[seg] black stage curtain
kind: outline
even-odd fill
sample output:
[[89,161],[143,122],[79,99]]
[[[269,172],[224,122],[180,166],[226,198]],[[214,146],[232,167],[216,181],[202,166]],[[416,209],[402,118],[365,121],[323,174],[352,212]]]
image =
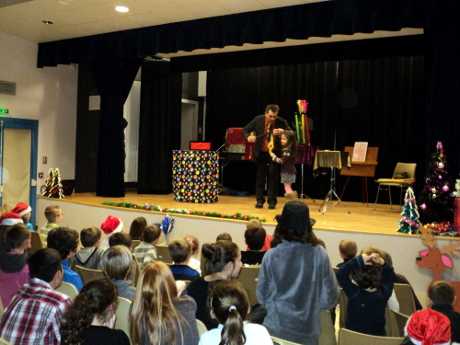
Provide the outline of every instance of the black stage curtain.
[[[345,146],[353,146],[356,141],[368,141],[370,146],[380,147],[376,176],[384,177],[392,175],[395,166],[398,161],[424,163],[425,155],[422,149],[425,139],[423,134],[425,130],[424,121],[425,98],[424,79],[424,56],[402,56],[376,59],[335,61],[212,71],[208,71],[206,128],[213,128],[206,133],[206,139],[214,141],[216,148],[223,142],[225,131],[228,127],[243,127],[255,116],[263,113],[267,104],[271,103],[280,104],[280,116],[286,119],[292,126],[297,99],[308,99],[308,114],[314,121],[314,130],[312,134],[312,144],[319,145],[321,149],[331,149],[343,150]],[[229,164],[224,175],[224,184],[230,187],[251,192],[254,188],[255,176],[250,162],[237,162]],[[314,198],[323,198],[329,189],[329,177],[312,178],[312,168],[306,167],[305,193]],[[355,187],[352,183],[346,190],[345,200],[361,200],[360,179],[356,179]],[[372,201],[375,196],[374,182],[370,181],[369,194]],[[298,173],[296,190],[299,190],[300,177]],[[341,182],[336,190],[341,191]],[[280,196],[284,192],[280,185]]]
[[142,59],[138,58],[128,60],[118,61],[95,62],[88,64],[90,70],[101,97],[100,122],[97,168],[97,196],[110,197],[124,197],[124,135],[125,121],[123,117],[123,106],[130,91],[132,84],[141,64]]
[[422,28],[428,26],[433,8],[439,6],[448,7],[457,0],[336,0],[302,5],[278,8],[168,24],[52,42],[40,43],[37,62],[37,67],[96,61],[118,60],[145,55],[152,56],[158,53],[168,53],[201,49],[220,48],[232,45],[241,46],[245,43],[260,44],[267,41],[283,42],[287,39],[307,39],[311,37],[329,37],[335,34],[351,35],[355,33],[371,33],[377,30],[397,31],[405,27]]
[[168,194],[172,192],[172,150],[180,148],[181,122],[181,99],[182,77],[181,73],[169,73],[169,62],[145,62],[142,66],[142,76],[140,116],[139,145],[138,188],[138,194]]

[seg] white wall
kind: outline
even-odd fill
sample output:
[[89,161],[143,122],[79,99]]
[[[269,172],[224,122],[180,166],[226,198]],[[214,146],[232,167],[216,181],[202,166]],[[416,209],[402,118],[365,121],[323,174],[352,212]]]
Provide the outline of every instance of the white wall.
[[[0,94],[0,108],[7,108],[11,118],[17,118],[39,120],[38,172],[43,172],[45,178],[38,180],[38,186],[43,185],[49,168],[59,167],[62,179],[73,179],[75,175],[75,152],[77,85],[78,70],[75,66],[61,65],[54,67],[36,68],[37,62],[38,44],[4,33],[0,31],[0,80],[17,83],[15,96]],[[42,156],[48,156],[48,164],[42,164]]]

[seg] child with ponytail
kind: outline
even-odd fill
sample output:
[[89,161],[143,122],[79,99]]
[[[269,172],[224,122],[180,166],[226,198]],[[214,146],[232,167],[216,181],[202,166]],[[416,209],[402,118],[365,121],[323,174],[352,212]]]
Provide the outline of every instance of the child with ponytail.
[[265,327],[257,324],[247,323],[246,318],[250,310],[249,298],[241,283],[234,280],[225,280],[218,283],[213,287],[208,297],[208,304],[212,317],[216,319],[219,323],[218,328],[213,329],[203,334],[200,339],[199,345],[262,345],[273,344],[269,334]]

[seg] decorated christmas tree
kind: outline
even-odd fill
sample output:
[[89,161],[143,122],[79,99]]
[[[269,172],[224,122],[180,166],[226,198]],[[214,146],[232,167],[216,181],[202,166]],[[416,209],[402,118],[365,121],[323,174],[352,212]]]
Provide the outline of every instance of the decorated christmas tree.
[[48,198],[57,198],[61,199],[64,198],[63,189],[61,182],[59,169],[57,168],[56,168],[53,175],[52,179],[52,183],[49,194]]
[[411,187],[409,187],[406,192],[404,202],[404,206],[403,210],[401,214],[401,219],[399,222],[399,227],[398,232],[413,234],[418,234],[418,230],[421,225],[419,218],[418,208],[416,204],[414,193]]
[[42,192],[42,196],[47,197],[51,196],[50,195],[50,191],[52,187],[53,181],[54,172],[52,168],[50,168],[49,171],[48,176],[45,182],[45,185],[41,188],[45,189]]
[[431,155],[428,163],[428,167],[423,190],[420,195],[418,204],[420,206],[422,218],[424,224],[431,223],[430,227],[434,230],[440,233],[449,231],[453,220],[453,205],[454,203],[452,178],[448,175],[447,156],[445,155],[442,143],[438,141],[436,148],[436,152]]

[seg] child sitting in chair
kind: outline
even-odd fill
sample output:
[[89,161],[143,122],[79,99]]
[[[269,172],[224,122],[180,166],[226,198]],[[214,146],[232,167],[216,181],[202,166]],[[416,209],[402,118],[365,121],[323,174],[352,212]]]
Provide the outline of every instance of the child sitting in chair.
[[347,313],[346,328],[353,331],[376,336],[386,336],[385,325],[385,310],[389,299],[392,293],[394,284],[394,272],[393,267],[376,253],[370,255],[362,254],[346,262],[337,272],[337,278],[340,284],[348,298],[348,306]]

